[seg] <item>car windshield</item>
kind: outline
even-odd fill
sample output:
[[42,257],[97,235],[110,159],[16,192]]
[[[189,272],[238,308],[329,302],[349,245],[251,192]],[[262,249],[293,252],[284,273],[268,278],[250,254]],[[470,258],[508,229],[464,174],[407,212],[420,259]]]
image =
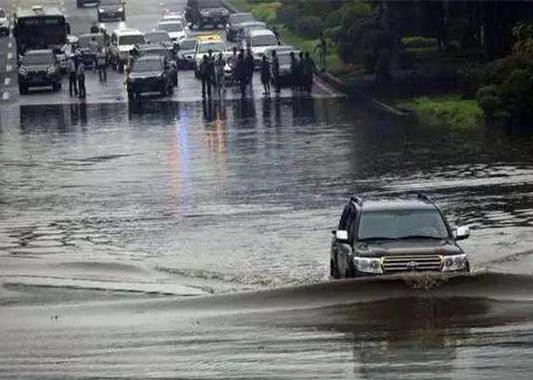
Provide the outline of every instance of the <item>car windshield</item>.
[[143,35],[126,35],[128,36],[123,36],[119,37],[119,45],[128,45],[143,44],[145,43]]
[[397,210],[387,210],[363,211],[360,218],[358,233],[358,240],[385,239],[428,238],[437,239],[444,239],[448,238],[448,232],[440,213],[435,209],[401,209]]
[[260,35],[252,38],[252,46],[270,46],[277,45],[277,41],[274,35]]
[[199,53],[207,53],[210,49],[214,52],[222,52],[225,50],[225,46],[223,42],[213,42],[209,43],[206,43],[199,45],[198,50]]
[[40,54],[28,54],[23,57],[22,62],[23,64],[28,65],[50,65],[54,63],[54,55],[51,53],[44,53]]
[[250,14],[238,14],[230,16],[230,22],[235,24],[247,22],[252,21],[254,21],[254,17]]
[[153,43],[157,43],[170,42],[171,40],[167,32],[152,32],[154,33],[149,33],[145,35],[145,38],[147,42]]
[[162,66],[161,61],[158,59],[141,59],[137,61],[136,61],[133,67],[133,72],[148,72],[161,70]]
[[179,22],[164,22],[166,23],[161,23],[157,25],[157,29],[166,31],[167,32],[179,32],[183,30],[182,24]]
[[117,6],[121,5],[121,0],[100,0],[100,5],[107,6]]
[[196,40],[185,40],[180,43],[180,49],[187,50],[194,50],[196,46]]

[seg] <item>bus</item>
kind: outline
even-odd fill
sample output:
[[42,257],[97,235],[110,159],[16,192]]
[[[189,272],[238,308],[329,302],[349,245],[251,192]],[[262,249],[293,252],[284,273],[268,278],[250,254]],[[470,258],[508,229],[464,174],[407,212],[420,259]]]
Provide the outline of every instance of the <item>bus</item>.
[[52,8],[46,9],[41,6],[35,6],[29,9],[18,9],[14,14],[14,28],[13,32],[17,43],[17,52],[19,56],[23,55],[25,51],[35,49],[52,49],[56,55],[62,54],[62,49],[67,42],[67,36],[70,32],[70,26],[65,15],[60,10]]

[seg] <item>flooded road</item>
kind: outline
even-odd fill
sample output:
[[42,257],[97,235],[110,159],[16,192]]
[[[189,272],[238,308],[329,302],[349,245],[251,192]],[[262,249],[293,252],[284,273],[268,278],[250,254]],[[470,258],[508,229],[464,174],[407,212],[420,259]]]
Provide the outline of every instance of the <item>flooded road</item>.
[[[512,373],[512,378],[528,378],[532,355],[533,222],[533,134],[527,131],[452,130],[426,127],[373,114],[345,99],[286,99],[197,102],[152,102],[135,108],[124,104],[82,104],[2,108],[0,123],[0,302],[0,317],[5,323],[0,332],[0,378],[157,378],[230,379],[423,378],[501,378]],[[412,189],[427,191],[439,203],[452,223],[471,225],[472,237],[463,244],[477,274],[468,279],[329,282],[328,274],[330,231],[336,225],[347,195],[356,192],[365,196],[397,194]]]

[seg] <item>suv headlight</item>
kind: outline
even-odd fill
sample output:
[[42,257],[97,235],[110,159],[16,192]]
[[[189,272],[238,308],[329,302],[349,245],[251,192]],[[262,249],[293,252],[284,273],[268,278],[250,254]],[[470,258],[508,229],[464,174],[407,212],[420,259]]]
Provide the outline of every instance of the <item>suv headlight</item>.
[[355,256],[353,260],[356,269],[360,272],[368,273],[381,274],[383,273],[381,262],[382,261],[378,258],[356,257]]
[[466,269],[466,268],[468,261],[466,254],[459,254],[461,255],[456,255],[444,256],[443,259],[442,271],[445,272],[458,271]]

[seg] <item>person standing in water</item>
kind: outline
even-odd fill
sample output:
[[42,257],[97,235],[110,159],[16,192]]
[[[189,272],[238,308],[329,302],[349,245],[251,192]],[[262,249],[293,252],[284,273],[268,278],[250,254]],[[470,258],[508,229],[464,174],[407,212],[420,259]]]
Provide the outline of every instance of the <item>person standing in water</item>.
[[271,67],[270,63],[265,55],[263,55],[260,68],[261,80],[262,83],[264,88],[264,95],[269,96],[270,96],[270,91],[271,71]]

